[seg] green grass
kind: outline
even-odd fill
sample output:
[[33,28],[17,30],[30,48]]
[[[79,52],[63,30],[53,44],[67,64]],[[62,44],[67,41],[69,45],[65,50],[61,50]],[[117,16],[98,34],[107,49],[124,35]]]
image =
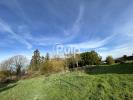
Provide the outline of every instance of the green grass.
[[9,84],[9,85],[3,88],[0,88],[0,100],[133,100],[133,64],[125,64],[123,65],[101,66],[99,66],[86,73],[80,72],[74,72],[63,74],[54,74],[50,76],[46,77],[45,76],[41,76],[31,79],[23,80],[19,81],[16,83]]
[[114,74],[112,73],[119,74],[133,74],[133,63],[127,63],[125,64],[119,64],[109,65],[97,66],[91,69],[91,71],[89,71],[89,74]]

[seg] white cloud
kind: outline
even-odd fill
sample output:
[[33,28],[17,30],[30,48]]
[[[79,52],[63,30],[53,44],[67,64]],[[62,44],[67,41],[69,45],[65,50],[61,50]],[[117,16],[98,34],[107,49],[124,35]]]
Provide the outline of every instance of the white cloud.
[[133,48],[132,47],[133,43],[132,43],[126,42],[128,43],[122,44],[117,46],[117,44],[115,48],[108,49],[103,51],[101,50],[102,51],[98,51],[101,56],[102,56],[103,60],[105,60],[107,56],[111,55],[115,58],[121,57],[121,56],[125,55],[129,55],[133,54]]
[[[63,31],[63,34],[69,35],[65,37],[64,38],[63,40],[61,36],[61,38],[59,37],[46,37],[48,36],[37,37],[33,36],[30,32],[30,31],[29,29],[26,33],[25,30],[25,26],[26,25],[19,25],[19,29],[18,29],[20,33],[19,34],[19,35],[12,30],[10,26],[1,19],[0,18],[0,23],[2,27],[1,28],[1,32],[2,30],[7,32],[11,34],[10,35],[14,36],[12,37],[14,38],[20,42],[28,46],[26,47],[28,48],[32,48],[31,42],[30,44],[28,41],[32,42],[32,44],[44,46],[49,45],[53,45],[55,42],[55,44],[58,43],[64,43],[70,41],[78,36],[78,35],[80,31],[81,26],[81,22],[83,15],[84,11],[84,7],[82,4],[79,8],[79,12],[76,19],[75,20],[71,28],[67,30],[64,30],[63,28],[64,33]],[[20,14],[21,16],[22,18],[23,16],[24,22],[24,24],[26,23],[25,22],[28,22],[29,24],[30,20],[29,18],[28,18],[23,10],[23,9],[20,4],[17,0],[13,0],[12,4],[8,4],[8,6],[6,3],[6,7],[7,6],[13,10],[14,12],[15,10],[13,9],[18,9],[17,11],[21,12],[20,13],[16,12],[16,14]],[[25,31],[24,32],[20,32],[21,31]]]
[[113,35],[106,37],[108,38],[102,39],[96,39],[85,42],[74,44],[68,44],[67,46],[75,48],[80,48],[87,49],[94,48],[98,48],[103,46],[107,44],[107,42],[108,44],[110,40],[111,42],[111,40],[115,35],[114,33]]
[[[13,3],[16,8],[16,10],[17,8],[22,17],[25,22],[23,23],[28,22],[30,25],[32,21],[30,19],[26,14],[20,4],[18,0],[13,0]],[[16,12],[17,14],[19,13],[17,12]]]
[[[64,36],[65,35],[64,39],[61,38],[63,37],[44,37],[46,36],[35,37],[30,34],[28,34],[28,38],[27,38],[30,42],[31,40],[33,44],[43,46],[51,45],[55,45],[57,43],[64,43],[70,41],[78,36],[78,35],[80,31],[81,26],[81,22],[83,15],[84,11],[84,7],[82,4],[79,8],[79,12],[77,17],[74,22],[72,26],[73,27],[67,30],[64,29],[63,32]],[[26,34],[24,34],[25,36],[23,37],[27,37]],[[67,35],[68,35],[70,36],[65,36]]]
[[67,30],[66,31],[65,29],[63,34],[69,37],[65,39],[64,38],[63,42],[66,42],[71,40],[77,37],[81,29],[82,22],[81,24],[84,12],[84,7],[82,4],[79,8],[79,12],[77,17],[72,26],[73,27]]
[[32,47],[32,46],[27,40],[23,38],[12,30],[11,27],[0,18],[0,31],[2,32],[6,32],[11,35],[12,38],[27,46],[28,49],[31,49]]

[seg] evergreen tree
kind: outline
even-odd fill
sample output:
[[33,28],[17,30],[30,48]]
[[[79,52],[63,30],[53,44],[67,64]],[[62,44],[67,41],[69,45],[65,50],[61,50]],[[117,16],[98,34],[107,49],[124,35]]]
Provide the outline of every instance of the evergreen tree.
[[41,58],[40,53],[38,49],[37,48],[34,52],[34,55],[32,57],[31,62],[30,66],[31,64],[31,69],[36,70],[37,70],[40,64],[42,59],[41,60],[42,56]]
[[49,53],[47,53],[45,57],[45,60],[48,61],[50,60]]

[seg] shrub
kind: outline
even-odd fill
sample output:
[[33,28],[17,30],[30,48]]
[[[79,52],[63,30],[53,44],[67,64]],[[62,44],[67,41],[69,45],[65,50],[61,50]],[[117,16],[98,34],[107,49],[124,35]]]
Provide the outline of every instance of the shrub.
[[59,61],[53,60],[55,61],[51,61],[53,66],[53,71],[55,72],[59,72],[64,70],[65,68],[65,66],[64,61],[60,60],[61,61],[57,60]]
[[108,56],[106,59],[107,64],[113,64],[114,62],[113,57],[112,56]]
[[40,69],[41,74],[54,73],[58,72],[63,71],[65,67],[64,66],[64,61],[60,60],[62,61],[52,60],[54,61],[45,61],[45,62],[41,64]]
[[74,68],[75,66],[75,62],[73,57],[68,57],[70,58],[67,58],[65,62],[66,62],[66,66],[69,68]]
[[10,76],[10,71],[0,71],[0,81],[5,79]]
[[53,65],[52,65],[51,61],[47,61],[43,63],[42,63],[40,67],[40,70],[41,74],[50,73],[51,73],[53,69]]

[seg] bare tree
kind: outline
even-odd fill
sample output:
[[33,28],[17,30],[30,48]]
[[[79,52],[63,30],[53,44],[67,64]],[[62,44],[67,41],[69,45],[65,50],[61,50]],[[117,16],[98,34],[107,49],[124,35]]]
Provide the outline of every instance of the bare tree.
[[11,72],[12,68],[12,62],[10,58],[6,60],[1,63],[0,67],[2,71],[5,71],[10,70]]
[[21,75],[21,71],[24,66],[26,66],[26,65],[28,62],[26,58],[27,57],[25,57],[21,55],[16,55],[18,56],[14,56],[4,61],[0,64],[0,70],[8,73],[8,77],[9,76],[9,74],[11,79],[14,72],[15,72],[18,79]]
[[12,63],[10,58],[6,60],[2,62],[1,62],[0,66],[0,70],[8,73],[8,76],[9,74],[11,79],[12,77],[13,68]]
[[14,66],[16,70],[16,74],[19,78],[21,74],[21,69],[26,65],[27,61],[26,57],[25,57],[21,55],[16,55],[18,56],[11,57],[10,59],[12,63],[12,66]]

